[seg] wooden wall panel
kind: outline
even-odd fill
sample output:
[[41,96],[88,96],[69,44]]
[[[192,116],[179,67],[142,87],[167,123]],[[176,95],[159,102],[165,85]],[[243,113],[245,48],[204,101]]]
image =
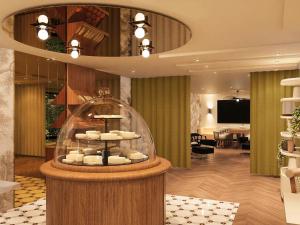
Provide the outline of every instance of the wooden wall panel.
[[15,88],[15,154],[20,155],[40,156],[44,156],[45,154],[44,150],[45,146],[45,87],[38,85],[16,85]]
[[67,83],[69,88],[76,91],[90,92],[93,93],[97,90],[95,89],[96,75],[96,70],[91,69],[71,64],[67,64]]
[[116,8],[103,8],[109,12],[109,16],[106,17],[97,28],[101,29],[109,34],[109,37],[105,38],[104,39],[99,45],[95,51],[95,55],[108,56],[120,56],[120,9]]

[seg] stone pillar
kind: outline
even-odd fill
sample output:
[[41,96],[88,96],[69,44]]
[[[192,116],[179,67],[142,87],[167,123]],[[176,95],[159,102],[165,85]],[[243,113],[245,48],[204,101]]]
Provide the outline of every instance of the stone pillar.
[[[0,180],[14,181],[14,51],[0,48]],[[0,211],[3,211],[13,207],[13,192],[0,195]]]

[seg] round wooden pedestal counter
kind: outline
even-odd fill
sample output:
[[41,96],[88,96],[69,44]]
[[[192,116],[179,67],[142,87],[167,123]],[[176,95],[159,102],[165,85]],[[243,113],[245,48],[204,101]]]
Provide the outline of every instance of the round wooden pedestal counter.
[[98,172],[91,172],[93,167],[79,166],[73,166],[62,164],[52,161],[46,163],[41,166],[41,171],[46,177],[47,221],[47,225],[165,225],[165,174],[170,166],[170,162],[162,158],[157,157],[153,162],[146,161],[141,163],[123,166],[119,166],[97,167]]

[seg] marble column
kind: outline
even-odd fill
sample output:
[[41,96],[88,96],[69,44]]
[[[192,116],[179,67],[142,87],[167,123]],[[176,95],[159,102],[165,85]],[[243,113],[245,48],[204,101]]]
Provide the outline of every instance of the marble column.
[[[0,47],[0,180],[13,181],[14,177],[14,50],[2,49]],[[13,207],[13,192],[0,195],[0,211],[3,211]]]
[[191,128],[191,132],[194,133],[198,133],[198,131],[200,131],[201,113],[201,109],[200,94],[196,93],[191,93]]

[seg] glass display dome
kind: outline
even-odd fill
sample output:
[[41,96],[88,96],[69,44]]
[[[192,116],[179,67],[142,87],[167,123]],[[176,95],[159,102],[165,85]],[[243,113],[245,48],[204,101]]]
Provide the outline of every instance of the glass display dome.
[[115,166],[145,162],[150,162],[155,160],[155,148],[152,136],[146,123],[142,117],[130,106],[118,100],[110,98],[95,98],[81,105],[64,124],[59,134],[55,154],[55,162],[71,165],[86,166]]

